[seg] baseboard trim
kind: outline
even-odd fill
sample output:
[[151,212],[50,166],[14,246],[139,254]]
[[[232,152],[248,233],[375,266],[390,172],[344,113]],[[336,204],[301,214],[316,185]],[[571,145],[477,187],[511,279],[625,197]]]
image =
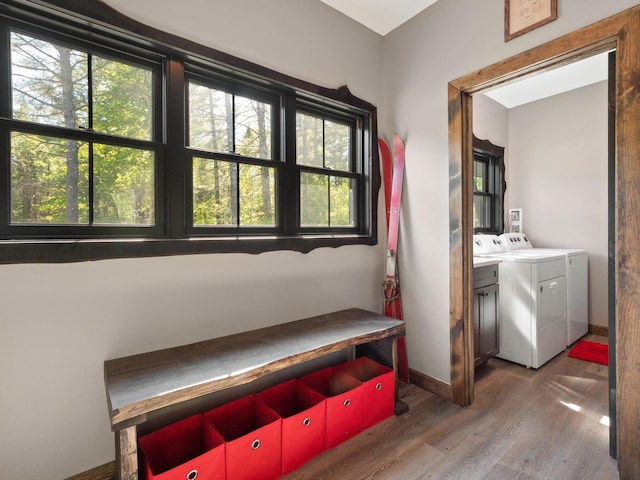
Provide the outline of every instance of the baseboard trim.
[[66,480],[116,480],[116,469],[115,460],[113,461],[92,469],[65,479]]
[[589,324],[588,327],[588,333],[600,336],[608,337],[608,327],[604,326]]
[[441,381],[417,371],[409,368],[410,382],[411,383],[417,386],[435,394],[451,402],[452,398],[451,386]]

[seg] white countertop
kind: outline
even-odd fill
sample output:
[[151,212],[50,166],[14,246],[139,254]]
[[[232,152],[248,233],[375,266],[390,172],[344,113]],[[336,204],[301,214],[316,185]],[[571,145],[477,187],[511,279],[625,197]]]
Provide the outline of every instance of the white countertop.
[[475,257],[474,255],[473,260],[473,264],[474,268],[475,268],[497,264],[502,263],[502,260],[497,258],[487,257]]

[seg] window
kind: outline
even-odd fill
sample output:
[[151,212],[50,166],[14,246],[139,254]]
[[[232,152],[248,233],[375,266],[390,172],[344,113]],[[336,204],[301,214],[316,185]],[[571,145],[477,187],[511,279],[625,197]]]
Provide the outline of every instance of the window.
[[503,233],[503,201],[506,184],[504,178],[504,148],[496,146],[486,140],[479,140],[474,135],[473,142],[473,185],[474,189],[473,198],[473,211],[474,233],[486,233],[499,234]]
[[[256,252],[279,249],[308,251],[316,247],[376,243],[375,199],[379,184],[375,143],[375,108],[344,90],[331,91],[237,60],[242,68],[235,67],[233,58],[181,39],[179,50],[124,32],[122,27],[113,30],[91,21],[91,15],[102,16],[111,11],[105,4],[90,8],[80,2],[67,3],[82,20],[77,24],[56,10],[10,1],[9,14],[0,25],[3,68],[0,75],[0,188],[9,193],[0,198],[0,243],[13,249],[7,261],[72,261],[100,258],[215,252]],[[73,248],[56,248],[56,241],[76,240]],[[185,45],[193,48],[194,55],[185,54]],[[33,246],[25,250],[25,240]]]
[[356,122],[347,120],[331,119],[319,114],[298,110],[296,116],[296,158],[300,179],[300,226],[307,229],[340,228],[347,229],[357,226],[356,212],[357,208],[356,199],[358,175],[354,171],[354,133],[358,128]]
[[277,226],[276,207],[276,180],[283,163],[275,159],[272,136],[278,121],[276,114],[279,97],[266,98],[256,94],[234,94],[230,89],[190,79],[187,83],[188,113],[188,151],[191,191],[190,216],[191,232],[213,234],[223,226],[225,230],[234,229],[259,229],[263,227],[273,229]]
[[162,150],[154,141],[154,77],[158,76],[159,66],[148,63],[133,63],[127,56],[112,57],[83,50],[81,44],[74,46],[16,30],[10,30],[9,62],[11,102],[7,134],[10,147],[8,221],[2,227],[4,237],[21,236],[56,237],[104,235],[143,235],[146,228],[156,235],[159,231],[156,179]]

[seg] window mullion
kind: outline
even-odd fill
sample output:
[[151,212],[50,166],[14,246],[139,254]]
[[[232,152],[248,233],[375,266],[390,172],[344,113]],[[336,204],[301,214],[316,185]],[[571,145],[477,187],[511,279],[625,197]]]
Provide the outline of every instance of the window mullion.
[[10,66],[11,62],[10,48],[10,31],[7,25],[0,20],[0,64],[2,67],[0,77],[0,117],[11,118],[11,70]]
[[329,174],[327,174],[327,223],[330,229],[331,227],[331,184],[332,176],[329,172]]
[[90,52],[87,55],[87,100],[88,122],[87,129],[91,131],[93,130],[93,98],[94,94],[93,85],[93,56]]
[[[10,142],[11,130],[6,122],[0,122],[0,146],[4,146],[0,150],[0,189],[3,193],[0,199],[0,233],[4,234],[8,226],[10,215],[11,204],[10,189],[10,169],[11,149]],[[9,29],[5,23],[0,21],[0,67],[0,96],[0,118],[11,118],[11,69]]]
[[167,228],[168,233],[171,238],[180,238],[185,236],[186,214],[186,190],[185,186],[186,166],[186,158],[185,151],[186,141],[184,128],[170,128],[167,123],[170,119],[173,125],[185,125],[185,110],[186,84],[183,63],[169,58],[166,62],[166,110],[164,130],[166,139],[166,151],[165,170],[168,187],[164,197],[166,204],[165,218],[168,223]]
[[[236,195],[235,193],[236,222],[236,227],[240,227],[241,223],[240,216],[241,218],[240,203],[240,163],[241,162],[237,161],[233,164],[235,165],[236,179],[235,186]],[[235,127],[234,129],[234,139],[235,137]],[[234,151],[235,149],[235,140],[234,142]]]
[[94,143],[89,141],[88,146],[88,221],[89,225],[94,225],[94,184],[95,186],[94,177]]
[[287,235],[293,235],[297,233],[300,227],[300,169],[297,164],[296,157],[296,100],[294,95],[287,95],[284,99],[284,113],[283,117],[284,133],[282,136],[284,144],[284,158],[283,179],[281,187],[278,189],[280,196],[279,206],[283,220],[283,232]]
[[[327,224],[330,229],[331,227],[331,174],[327,172]],[[327,147],[326,142],[326,122],[324,119],[322,122],[322,160],[323,168],[327,170],[326,155],[326,151]]]
[[231,103],[231,120],[229,123],[228,129],[231,133],[230,138],[231,147],[230,152],[233,153],[237,153],[236,146],[236,96],[235,94],[230,97],[232,98]]
[[[89,140],[88,145],[88,222],[90,226],[94,224],[94,209],[95,205],[94,201],[95,197],[94,186],[95,188],[94,167],[94,142]],[[87,130],[93,131],[93,55],[90,53],[87,54],[87,108],[88,120]]]

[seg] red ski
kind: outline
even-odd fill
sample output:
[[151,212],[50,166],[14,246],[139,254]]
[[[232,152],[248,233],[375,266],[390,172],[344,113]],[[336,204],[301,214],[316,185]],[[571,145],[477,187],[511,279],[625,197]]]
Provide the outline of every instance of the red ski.
[[[399,281],[397,270],[397,246],[404,165],[404,144],[398,135],[394,133],[393,150],[393,162],[388,145],[382,139],[378,140],[382,161],[382,169],[385,192],[386,211],[388,231],[388,242],[385,273],[385,280],[383,284],[384,306],[384,315],[401,320],[402,316],[402,311],[400,298]],[[400,380],[409,381],[408,365],[405,338],[401,336],[398,340],[398,355]]]
[[391,200],[392,180],[393,170],[392,159],[389,147],[383,139],[378,139],[378,143],[381,156],[382,167],[382,176],[384,187],[387,234],[388,232]]

